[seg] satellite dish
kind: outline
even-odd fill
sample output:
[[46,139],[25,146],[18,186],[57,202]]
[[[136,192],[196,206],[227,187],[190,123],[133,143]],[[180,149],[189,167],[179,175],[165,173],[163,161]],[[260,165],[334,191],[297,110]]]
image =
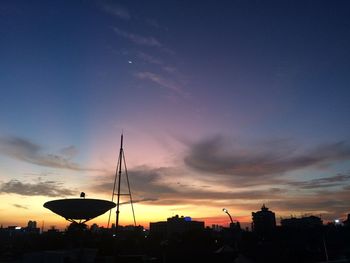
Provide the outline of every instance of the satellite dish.
[[94,218],[103,214],[117,205],[113,202],[104,200],[96,199],[74,198],[76,199],[63,199],[50,201],[45,203],[44,207],[59,215],[63,217],[67,220],[71,222],[79,221],[79,223],[84,223]]

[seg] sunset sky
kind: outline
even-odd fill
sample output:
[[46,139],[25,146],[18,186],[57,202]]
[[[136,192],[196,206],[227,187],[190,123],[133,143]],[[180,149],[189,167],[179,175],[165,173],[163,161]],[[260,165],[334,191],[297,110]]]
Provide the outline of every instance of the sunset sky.
[[[226,207],[236,221],[251,222],[251,212],[259,210],[263,203],[276,213],[277,218],[310,214],[321,216],[323,220],[344,219],[350,208],[350,1],[256,1],[250,0],[196,1],[106,1],[102,0],[60,1],[22,1],[2,0],[0,7],[0,225],[26,225],[28,220],[64,228],[69,223],[42,206],[44,202],[56,199],[78,197],[83,190],[88,198],[110,199],[119,149],[120,133],[124,133],[124,146],[137,222],[147,227],[150,221],[160,221],[177,214],[227,226],[229,219],[221,210]],[[125,205],[121,207],[121,225],[132,224],[131,206]],[[89,222],[106,226],[108,213]]]

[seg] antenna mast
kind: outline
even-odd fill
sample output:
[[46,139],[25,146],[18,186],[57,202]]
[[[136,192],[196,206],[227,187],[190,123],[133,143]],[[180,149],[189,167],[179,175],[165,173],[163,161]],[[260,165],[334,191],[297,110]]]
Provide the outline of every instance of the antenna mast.
[[[116,235],[118,233],[119,223],[119,217],[120,209],[119,211],[120,203],[120,196],[123,195],[129,196],[133,215],[134,224],[136,227],[135,211],[134,213],[133,203],[130,186],[128,175],[123,147],[123,134],[121,134],[121,139],[120,148],[117,166],[116,169],[114,182],[112,194],[112,202],[114,201],[114,197],[117,196],[116,220],[115,233]],[[128,193],[124,194],[120,193],[121,188],[122,166],[124,166],[124,168],[128,189]],[[109,215],[107,227],[108,229],[110,223],[111,213],[112,209],[111,208]],[[117,186],[117,193],[116,190],[116,184]]]

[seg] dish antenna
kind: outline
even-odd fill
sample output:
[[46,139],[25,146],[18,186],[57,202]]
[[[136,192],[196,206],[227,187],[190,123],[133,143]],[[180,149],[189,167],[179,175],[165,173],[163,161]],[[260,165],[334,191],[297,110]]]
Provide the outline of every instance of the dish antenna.
[[43,206],[48,209],[57,214],[63,217],[68,221],[72,223],[83,224],[88,221],[98,216],[103,214],[109,210],[116,206],[116,204],[112,202],[104,200],[96,199],[87,199],[84,197],[80,198],[66,199],[55,200],[46,202]]

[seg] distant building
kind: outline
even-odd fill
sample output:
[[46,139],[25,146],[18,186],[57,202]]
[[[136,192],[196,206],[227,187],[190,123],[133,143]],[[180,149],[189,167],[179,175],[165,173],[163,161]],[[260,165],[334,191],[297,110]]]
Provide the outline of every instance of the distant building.
[[40,232],[40,228],[37,228],[37,222],[35,221],[30,221],[32,220],[28,221],[27,226],[27,227],[23,229],[26,233],[39,234]]
[[167,219],[167,221],[155,222],[151,222],[150,225],[150,234],[154,236],[163,237],[161,238],[169,237],[175,234],[182,234],[186,232],[198,230],[204,230],[204,222],[198,221],[194,221],[189,217],[185,217],[176,215],[176,216]]
[[0,235],[4,237],[15,237],[20,236],[25,234],[25,229],[19,226],[9,226],[6,228],[2,228],[0,229],[1,231]]
[[216,224],[212,224],[212,230],[216,232],[219,232],[223,230],[223,226]]
[[270,233],[276,228],[276,224],[275,213],[271,211],[263,204],[260,211],[254,212],[252,212],[252,221],[253,219],[252,226],[252,230],[258,234],[263,236]]
[[90,231],[93,233],[99,233],[100,231],[100,227],[95,223],[90,226]]
[[297,228],[311,228],[315,227],[322,226],[323,223],[320,217],[312,216],[306,216],[308,217],[295,218],[295,217],[284,219],[281,220],[281,225],[282,227]]
[[30,221],[32,220],[28,221],[27,228],[28,229],[33,229],[37,228],[37,222],[35,221]]

